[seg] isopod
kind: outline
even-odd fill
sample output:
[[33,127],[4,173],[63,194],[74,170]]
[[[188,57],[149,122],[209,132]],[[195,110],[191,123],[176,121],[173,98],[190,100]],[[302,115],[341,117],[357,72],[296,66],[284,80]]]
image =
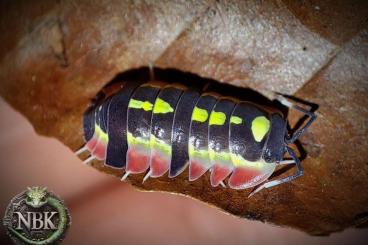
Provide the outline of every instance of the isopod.
[[[305,125],[299,129],[291,136],[287,129],[287,120],[279,110],[248,102],[208,92],[201,92],[176,84],[159,85],[151,83],[138,84],[126,83],[121,90],[87,111],[84,116],[84,132],[85,144],[76,154],[87,150],[91,155],[83,162],[87,163],[94,159],[104,161],[105,165],[112,168],[125,169],[122,181],[131,174],[146,173],[143,182],[149,178],[157,178],[166,174],[173,179],[189,167],[189,181],[194,181],[210,170],[210,182],[213,187],[224,186],[224,181],[228,178],[227,185],[233,189],[244,189],[258,186],[249,196],[265,188],[269,188],[292,180],[303,175],[303,168],[299,159],[290,147],[306,130],[316,118],[315,114],[292,103],[284,97],[279,97],[279,101],[286,107],[295,109],[310,117]],[[267,181],[278,164],[295,164],[297,172],[284,178]],[[290,156],[291,160],[284,159],[286,153]]]

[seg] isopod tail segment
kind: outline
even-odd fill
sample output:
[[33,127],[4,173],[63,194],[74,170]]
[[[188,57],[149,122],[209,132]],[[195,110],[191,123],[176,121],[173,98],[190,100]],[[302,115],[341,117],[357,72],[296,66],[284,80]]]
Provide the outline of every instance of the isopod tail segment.
[[75,155],[79,155],[87,151],[88,151],[88,158],[84,160],[83,161],[84,165],[89,163],[96,158],[92,153],[96,147],[100,137],[100,130],[98,116],[99,107],[97,107],[93,110],[90,110],[85,113],[84,120],[84,135],[85,141],[86,143],[79,149],[75,152]]
[[[85,111],[84,117],[83,124],[84,134],[84,138],[86,143],[73,154],[77,155],[77,156],[83,153],[88,150],[89,151],[91,152],[93,148],[95,143],[97,142],[97,138],[95,130],[95,112],[94,110],[90,110],[86,112]],[[91,142],[89,145],[88,142],[92,141],[93,137],[94,138],[93,142],[94,142],[93,146],[91,148]]]
[[257,187],[250,193],[248,197],[252,196],[263,189],[273,187],[285,183],[289,182],[303,175],[304,173],[304,169],[299,159],[296,154],[293,150],[289,145],[294,143],[300,136],[304,134],[306,130],[310,127],[313,122],[317,117],[317,116],[314,112],[306,110],[288,101],[284,96],[280,95],[276,98],[280,103],[290,109],[294,109],[300,112],[309,117],[309,119],[304,126],[297,130],[293,135],[289,135],[287,131],[285,132],[284,143],[282,147],[284,152],[288,153],[292,160],[284,160],[277,163],[278,164],[296,164],[296,172],[293,174],[284,178],[269,181],[262,184]]
[[93,111],[89,111],[85,116],[84,124],[85,138],[86,144],[80,149],[75,153],[78,155],[85,151],[89,151],[90,156],[82,162],[85,164],[89,164],[93,159],[102,160],[106,160],[106,150],[108,142],[107,121],[107,113],[108,107],[110,103],[110,99],[97,107]]

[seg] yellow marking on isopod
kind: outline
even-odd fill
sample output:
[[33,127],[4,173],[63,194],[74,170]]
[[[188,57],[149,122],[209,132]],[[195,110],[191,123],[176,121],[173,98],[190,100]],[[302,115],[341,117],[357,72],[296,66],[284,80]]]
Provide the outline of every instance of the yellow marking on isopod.
[[202,122],[202,123],[206,121],[208,118],[208,112],[204,109],[200,109],[202,108],[195,107],[192,114],[192,120],[195,121]]
[[96,135],[98,139],[98,140],[102,140],[102,141],[107,143],[109,139],[108,136],[108,134],[101,129],[99,125],[95,124],[95,129]]
[[243,119],[237,116],[232,116],[231,115],[230,122],[234,124],[239,124],[237,125],[241,124],[243,120],[241,120]]
[[151,133],[150,138],[150,145],[151,149],[156,149],[167,155],[171,157],[172,153],[172,149],[171,145],[168,144],[164,142],[164,141],[157,138],[153,135]]
[[261,142],[264,137],[268,132],[270,127],[270,122],[266,117],[262,116],[257,116],[252,122],[251,130],[252,130],[253,135],[254,139],[258,142]]
[[144,148],[145,150],[150,151],[150,140],[148,140],[144,138],[140,137],[135,137],[131,134],[133,133],[128,132],[127,135],[127,141],[129,146],[140,146]]
[[224,125],[225,121],[226,121],[226,117],[225,113],[221,112],[218,112],[212,111],[210,115],[209,124],[210,125]]
[[148,101],[141,101],[133,99],[130,99],[128,107],[131,108],[138,109],[142,109],[146,111],[148,111],[152,110],[153,106],[153,104]]
[[170,105],[169,103],[159,98],[157,98],[154,105],[153,109],[153,113],[161,113],[163,114],[173,112],[174,110]]

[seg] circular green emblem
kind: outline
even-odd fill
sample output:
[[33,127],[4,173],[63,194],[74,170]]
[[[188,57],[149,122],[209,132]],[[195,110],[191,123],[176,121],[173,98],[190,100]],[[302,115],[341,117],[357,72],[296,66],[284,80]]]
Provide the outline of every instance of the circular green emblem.
[[63,201],[54,194],[41,187],[28,187],[27,190],[19,194],[12,199],[6,210],[3,222],[4,225],[7,229],[9,236],[13,239],[16,244],[33,244],[37,245],[56,244],[60,242],[64,236],[70,224],[70,215],[63,202]]

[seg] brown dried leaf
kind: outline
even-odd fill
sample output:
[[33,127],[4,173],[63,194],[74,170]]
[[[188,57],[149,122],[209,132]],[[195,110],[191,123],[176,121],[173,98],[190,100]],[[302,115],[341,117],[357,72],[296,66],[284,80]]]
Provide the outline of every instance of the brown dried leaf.
[[[242,191],[210,187],[207,176],[193,183],[188,183],[186,173],[174,179],[163,178],[149,180],[142,186],[140,175],[131,177],[132,184],[142,189],[174,192],[194,197],[234,215],[265,221],[297,228],[313,234],[326,234],[366,222],[368,214],[368,189],[367,138],[368,42],[367,23],[368,9],[366,3],[346,1],[315,1],[306,3],[297,1],[231,1],[148,1],[112,1],[77,2],[69,1],[5,2],[1,2],[0,93],[13,107],[21,112],[31,121],[38,133],[57,138],[73,150],[83,144],[82,125],[82,114],[93,97],[120,72],[151,64],[163,68],[174,68],[238,86],[249,87],[271,98],[272,91],[293,94],[300,98],[319,105],[317,121],[301,141],[308,155],[304,162],[305,176],[293,182],[264,191],[247,200],[248,190]],[[98,162],[93,166],[107,172],[121,177],[121,172],[107,169]],[[293,125],[300,115],[292,113],[290,117]]]

